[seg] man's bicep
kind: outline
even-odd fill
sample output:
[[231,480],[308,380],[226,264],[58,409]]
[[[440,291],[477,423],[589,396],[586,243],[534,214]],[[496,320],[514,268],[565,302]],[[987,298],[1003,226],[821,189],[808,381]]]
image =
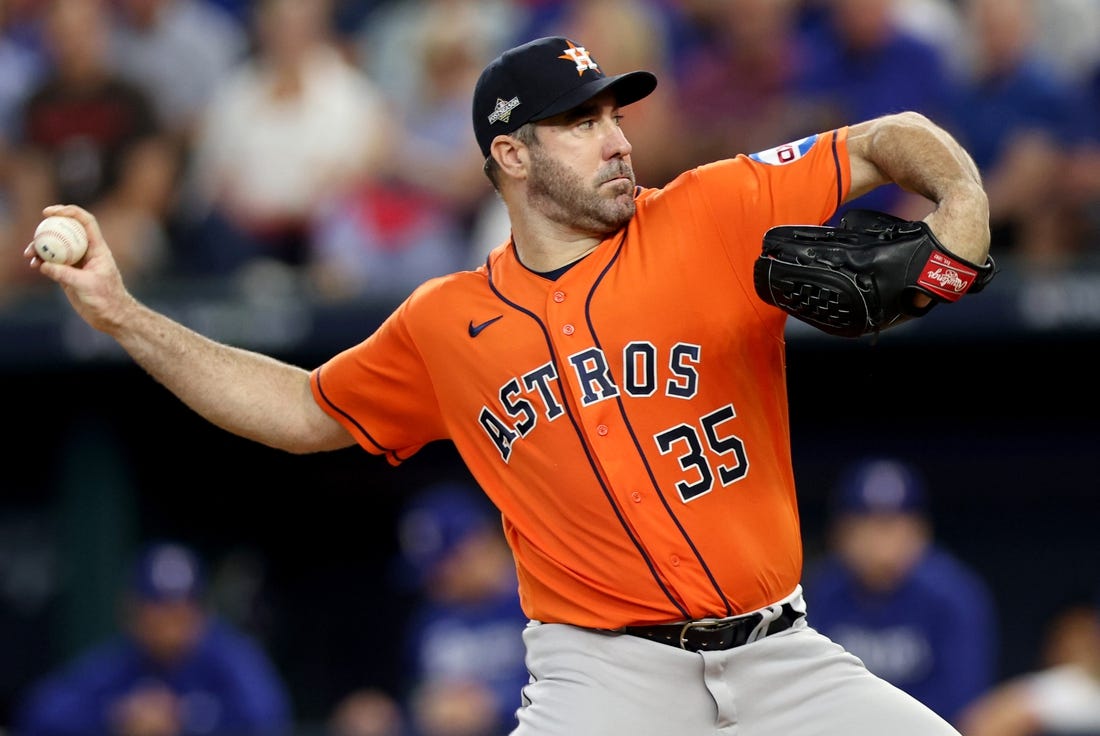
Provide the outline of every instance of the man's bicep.
[[356,439],[349,429],[334,414],[335,409],[327,401],[317,382],[317,378],[312,372],[309,384],[309,394],[303,402],[304,421],[309,425],[310,445],[309,451],[320,451],[340,449],[356,444]]
[[850,126],[847,141],[850,175],[850,188],[843,202],[848,202],[890,181],[872,160],[871,155],[874,126],[876,121],[872,120]]
[[356,439],[342,423],[324,411],[319,404],[314,403],[316,414],[315,424],[316,428],[315,438],[318,445],[316,449],[320,451],[340,449],[351,446],[357,443]]

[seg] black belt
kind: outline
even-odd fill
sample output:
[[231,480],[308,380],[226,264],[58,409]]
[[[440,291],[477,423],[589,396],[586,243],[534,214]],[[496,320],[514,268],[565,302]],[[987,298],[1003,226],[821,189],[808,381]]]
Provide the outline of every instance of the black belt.
[[[712,619],[669,624],[642,626],[629,626],[619,630],[625,633],[691,651],[713,651],[729,649],[747,644],[765,617],[759,611],[729,619]],[[766,629],[753,638],[761,638],[790,628],[804,613],[793,608],[789,603],[784,603],[780,615],[769,623]]]

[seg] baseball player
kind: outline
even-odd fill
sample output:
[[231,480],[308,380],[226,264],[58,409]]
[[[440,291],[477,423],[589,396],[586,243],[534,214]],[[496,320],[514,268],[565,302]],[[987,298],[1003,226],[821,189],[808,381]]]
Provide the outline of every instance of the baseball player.
[[918,468],[891,457],[867,457],[845,467],[834,490],[829,529],[830,551],[806,569],[803,579],[804,594],[813,602],[813,627],[859,657],[871,671],[908,692],[955,725],[964,707],[993,685],[996,670],[998,625],[994,599],[981,575],[936,539],[925,481]]
[[236,434],[298,454],[359,445],[397,465],[434,440],[452,441],[481,487],[498,508],[516,563],[523,610],[532,622],[523,632],[531,680],[519,702],[517,736],[765,734],[954,734],[950,725],[808,625],[801,591],[802,549],[790,449],[784,349],[785,313],[754,296],[752,271],[766,228],[781,223],[824,223],[844,202],[891,180],[936,204],[926,222],[944,244],[973,263],[985,262],[989,247],[987,198],[972,160],[949,135],[919,114],[901,113],[824,132],[750,156],[740,155],[688,171],[662,189],[640,188],[633,175],[631,146],[622,126],[625,108],[654,91],[658,80],[646,70],[607,76],[594,51],[571,39],[547,36],[508,50],[485,67],[473,93],[473,125],[489,177],[508,209],[512,234],[475,270],[433,279],[418,287],[371,336],[310,371],[210,340],[142,304],[126,290],[93,217],[75,206],[55,206],[44,212],[77,216],[90,230],[89,254],[79,268],[39,262],[28,249],[30,265],[62,285],[73,307],[89,324],[113,337],[145,370],[206,419]]

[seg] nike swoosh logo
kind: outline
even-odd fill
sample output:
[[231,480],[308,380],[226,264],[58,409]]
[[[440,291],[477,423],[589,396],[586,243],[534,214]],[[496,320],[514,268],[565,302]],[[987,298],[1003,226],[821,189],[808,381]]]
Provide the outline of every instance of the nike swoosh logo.
[[470,337],[473,338],[477,337],[485,328],[499,320],[502,319],[503,315],[499,315],[477,325],[475,325],[471,320],[468,326],[468,332]]

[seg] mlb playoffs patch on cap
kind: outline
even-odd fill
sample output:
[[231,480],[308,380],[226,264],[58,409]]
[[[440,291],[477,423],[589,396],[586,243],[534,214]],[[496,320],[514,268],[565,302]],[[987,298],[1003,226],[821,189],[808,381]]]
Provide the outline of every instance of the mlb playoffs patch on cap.
[[475,87],[473,102],[473,125],[476,138],[483,154],[488,157],[491,144],[496,135],[510,134],[528,122],[542,120],[566,112],[591,99],[605,90],[612,90],[620,106],[628,105],[645,97],[655,89],[658,80],[648,71],[635,71],[608,77],[588,48],[564,37],[557,36],[538,39],[508,50],[492,61],[483,71]]

